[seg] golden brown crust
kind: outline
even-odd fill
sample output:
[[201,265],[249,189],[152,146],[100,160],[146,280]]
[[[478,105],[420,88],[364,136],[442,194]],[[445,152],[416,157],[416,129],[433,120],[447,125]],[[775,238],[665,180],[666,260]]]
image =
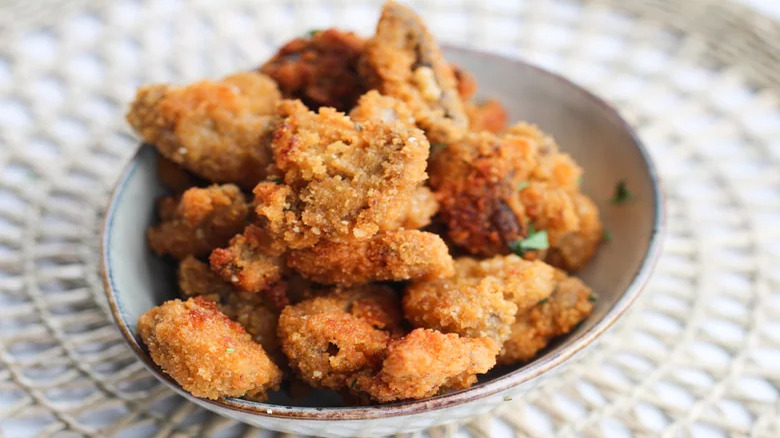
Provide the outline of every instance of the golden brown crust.
[[404,316],[415,326],[428,328],[475,338],[489,337],[502,344],[508,337],[517,314],[526,311],[550,295],[554,286],[555,269],[539,261],[529,262],[513,254],[480,261],[466,257],[457,259],[455,263],[455,274],[452,278],[436,281],[417,281],[408,286],[403,299]]
[[352,240],[345,242],[321,242],[309,248],[291,251],[287,258],[288,266],[307,278],[320,283],[349,285],[360,284],[376,281],[399,281],[413,279],[434,279],[445,278],[453,274],[453,261],[445,244],[438,235],[416,230],[398,230],[380,233],[367,240]]
[[338,390],[344,387],[348,378],[360,370],[377,368],[391,334],[400,332],[401,319],[398,301],[393,291],[385,287],[375,285],[348,289],[337,289],[324,295],[309,299],[285,308],[280,316],[278,331],[283,350],[290,362],[290,366],[302,380],[317,388]]
[[334,241],[369,238],[381,229],[390,228],[406,212],[410,197],[426,177],[425,168],[430,145],[421,131],[398,122],[388,124],[376,119],[358,123],[330,108],[321,108],[318,113],[309,112],[299,101],[283,101],[279,106],[280,114],[286,118],[275,133],[272,145],[276,165],[282,177],[279,182],[262,182],[254,188],[256,212],[260,218],[260,222],[273,238],[297,249],[311,246],[321,240]]
[[149,244],[153,251],[159,255],[168,254],[180,260],[189,255],[202,256],[208,255],[212,249],[226,244],[232,236],[243,229],[249,211],[244,197],[239,188],[231,184],[224,185],[215,185],[205,188],[190,188],[184,192],[178,202],[172,197],[166,198],[158,203],[158,210],[162,221],[159,225],[148,228],[147,235]]
[[314,32],[309,38],[297,38],[283,45],[276,54],[259,69],[275,80],[286,98],[296,98],[302,100],[309,108],[316,109],[322,106],[332,107],[340,111],[347,111],[354,106],[358,98],[365,90],[363,78],[358,74],[357,67],[365,41],[354,33],[341,31],[336,28]]
[[231,239],[227,248],[218,248],[211,252],[209,259],[212,270],[220,276],[223,280],[232,284],[239,289],[249,292],[258,292],[270,290],[271,286],[282,279],[283,260],[281,251],[270,240],[265,232],[256,226],[250,225],[245,228],[243,233],[236,235]]
[[276,330],[279,312],[277,305],[271,300],[260,294],[251,293],[242,291],[224,281],[211,271],[209,265],[190,256],[180,262],[178,272],[178,282],[183,299],[200,296],[218,303],[218,309],[232,320],[241,324],[257,343],[261,344],[265,350],[274,360],[278,364],[283,363]]
[[414,191],[411,196],[406,210],[398,224],[399,228],[412,229],[417,229],[422,228],[430,224],[433,216],[438,212],[439,205],[432,191],[427,186],[421,186]]
[[251,73],[236,73],[217,82],[203,81],[183,87],[164,85],[153,85],[140,88],[127,115],[127,120],[136,132],[147,142],[155,145],[162,155],[192,172],[212,182],[225,183],[235,183],[248,190],[265,177],[270,158],[266,144],[267,138],[275,125],[274,106],[280,97],[275,83],[263,74]]
[[509,243],[522,238],[526,234],[527,223],[523,206],[518,197],[518,188],[522,182],[526,181],[535,166],[536,144],[524,138],[516,136],[499,137],[487,132],[471,132],[460,141],[450,145],[433,156],[429,170],[431,176],[430,183],[440,204],[440,217],[447,227],[450,240],[474,254],[486,256],[509,253]]
[[541,302],[525,313],[518,315],[516,322],[512,326],[512,331],[510,336],[504,344],[498,358],[498,363],[504,365],[527,361],[531,359],[554,338],[570,332],[593,311],[595,298],[590,289],[579,278],[567,276],[565,272],[556,269],[556,284],[555,289],[548,299]]
[[468,121],[458,91],[458,82],[451,66],[445,61],[437,44],[420,18],[411,9],[390,0],[385,5],[374,37],[367,42],[364,56],[361,62],[361,72],[368,78],[370,86],[385,94],[401,99],[411,110],[419,126],[424,129],[431,142],[450,142],[460,137],[468,128]]
[[400,400],[427,398],[447,390],[467,388],[476,382],[476,374],[485,373],[495,365],[495,358],[500,346],[490,338],[461,338],[454,334],[443,334],[437,331],[426,329],[415,329],[403,338],[390,343],[384,355],[380,371],[374,375],[364,372],[352,378],[349,386],[353,392],[366,393],[373,399],[382,403]]
[[574,271],[583,266],[593,254],[602,237],[602,226],[594,203],[579,192],[580,169],[567,154],[560,153],[554,141],[533,126],[522,123],[514,126],[499,136],[486,132],[470,133],[461,140],[434,154],[430,165],[431,183],[440,205],[440,215],[448,230],[448,235],[452,241],[472,254],[487,256],[510,253],[510,243],[526,238],[532,224],[536,230],[544,230],[548,233],[549,251],[529,251],[523,255],[528,259],[542,258],[559,267]]
[[507,129],[508,115],[506,108],[497,100],[493,99],[489,99],[482,102],[465,102],[465,110],[469,120],[469,126],[472,131],[488,131],[494,133],[499,133]]
[[198,397],[210,398],[251,396],[255,399],[264,399],[268,391],[278,389],[281,379],[281,371],[269,358],[261,345],[254,342],[242,326],[232,321],[218,310],[213,302],[201,297],[197,297],[186,301],[172,300],[152,309],[140,317],[138,323],[139,334],[148,348],[153,360],[186,390]]

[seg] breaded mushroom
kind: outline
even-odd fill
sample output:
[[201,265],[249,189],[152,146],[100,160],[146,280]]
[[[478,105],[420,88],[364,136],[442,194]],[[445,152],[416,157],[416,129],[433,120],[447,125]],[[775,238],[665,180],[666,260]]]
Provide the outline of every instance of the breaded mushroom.
[[277,181],[259,183],[254,190],[254,205],[260,224],[272,237],[293,249],[311,246],[320,241],[341,241],[353,239],[368,239],[382,229],[390,228],[407,212],[410,198],[425,179],[429,144],[422,132],[399,121],[392,123],[376,120],[357,122],[331,108],[321,108],[318,113],[310,112],[300,101],[283,101],[279,106],[279,112],[285,119],[274,134],[272,145],[276,165],[281,178]]
[[183,302],[178,299],[166,302],[142,315],[138,322],[139,334],[148,348],[152,358],[160,367],[186,390],[198,397],[213,399],[224,397],[235,397],[248,396],[254,399],[264,399],[268,391],[278,389],[282,375],[280,370],[270,359],[261,345],[255,342],[242,326],[234,322],[217,310],[215,303],[202,297],[196,297]]
[[260,68],[261,72],[268,75],[277,82],[285,98],[294,98],[302,100],[310,109],[317,109],[322,106],[332,107],[340,111],[347,111],[354,106],[358,98],[365,90],[364,80],[358,73],[358,62],[362,53],[365,41],[354,33],[341,31],[337,29],[329,29],[321,31],[313,31],[307,38],[297,38],[283,45],[275,55]]
[[392,336],[401,334],[401,316],[396,293],[384,285],[367,285],[356,288],[338,289],[285,308],[280,316],[278,331],[284,353],[288,357],[291,367],[301,379],[316,388],[338,390],[345,386],[348,378],[360,370],[376,368],[380,362],[380,357]]
[[430,183],[440,203],[440,216],[452,241],[472,254],[486,256],[509,253],[512,246],[529,236],[533,230],[546,232],[549,247],[524,252],[526,258],[543,258],[557,266],[569,270],[576,270],[589,260],[601,239],[602,234],[598,211],[592,201],[579,192],[579,179],[582,172],[569,156],[560,152],[553,140],[534,127],[526,124],[517,124],[499,136],[486,131],[469,133],[461,140],[434,154],[429,170],[431,176]]
[[443,240],[436,234],[415,230],[402,230],[381,232],[367,240],[352,240],[344,242],[333,242],[323,241],[311,247],[292,251],[287,256],[287,265],[306,278],[324,284],[356,285],[376,281],[398,281],[414,279],[441,279],[453,275],[453,261]]
[[511,335],[504,343],[497,360],[499,364],[504,365],[527,361],[531,359],[554,338],[570,332],[592,312],[596,298],[589,287],[576,277],[568,277],[564,271],[556,270],[556,287],[548,299],[542,301],[525,313],[519,314],[511,329]]
[[200,188],[194,187],[186,190],[177,201],[174,197],[163,198],[158,204],[158,211],[162,221],[159,225],[150,227],[147,232],[148,242],[153,251],[159,255],[167,254],[177,259],[182,259],[188,255],[207,256],[214,248],[227,244],[231,237],[243,229],[248,215],[248,207],[244,196],[238,187],[232,184],[224,184]]
[[501,344],[508,338],[517,314],[523,313],[551,295],[554,285],[555,269],[540,261],[526,261],[515,255],[507,255],[481,260],[465,257],[457,259],[455,263],[455,275],[449,279],[434,281],[419,281],[411,283],[407,288],[403,298],[404,315],[415,327],[424,327],[475,338],[489,337]]
[[461,137],[468,128],[468,120],[459,93],[457,80],[451,65],[446,62],[436,42],[420,18],[410,8],[389,0],[385,5],[374,36],[367,42],[360,70],[368,79],[369,85],[383,94],[398,98],[410,108],[418,124],[426,133],[431,142],[450,142]]
[[419,399],[430,397],[448,390],[468,388],[477,381],[476,375],[488,372],[495,364],[495,360],[500,345],[490,338],[473,339],[426,329],[416,329],[401,339],[392,341],[385,351],[380,370],[375,375],[364,371],[351,379],[349,386],[352,391],[367,394],[374,400],[384,403],[400,400]]
[[210,255],[209,260],[212,270],[219,275],[222,279],[247,292],[255,292],[268,291],[271,286],[282,279],[283,261],[283,248],[279,248],[268,236],[263,230],[253,225],[248,225],[241,234],[235,235],[230,241],[228,247],[214,249]]
[[135,131],[148,143],[154,144],[163,156],[201,177],[216,183],[234,183],[245,189],[250,189],[265,176],[270,157],[267,147],[268,137],[275,127],[274,107],[281,96],[273,80],[257,72],[236,73],[217,82],[203,81],[186,86],[152,85],[140,88],[126,118]]

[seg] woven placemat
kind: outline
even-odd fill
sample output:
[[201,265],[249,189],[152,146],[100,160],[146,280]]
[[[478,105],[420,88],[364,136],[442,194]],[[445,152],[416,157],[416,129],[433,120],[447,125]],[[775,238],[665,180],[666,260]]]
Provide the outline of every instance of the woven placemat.
[[[659,167],[668,193],[669,233],[658,268],[641,300],[602,341],[563,373],[524,398],[470,424],[432,429],[430,436],[514,434],[518,436],[780,436],[780,131],[780,24],[732,3],[717,0],[555,1],[438,1],[412,2],[440,39],[521,57],[569,77],[615,104],[637,129]],[[332,25],[370,34],[380,2],[235,0],[231,1],[7,1],[0,4],[0,436],[252,436],[263,432],[209,413],[183,400],[157,382],[125,347],[106,310],[98,269],[98,233],[108,192],[137,144],[122,119],[125,106],[139,84],[158,81],[184,82],[247,68],[268,56],[276,45],[309,29]]]

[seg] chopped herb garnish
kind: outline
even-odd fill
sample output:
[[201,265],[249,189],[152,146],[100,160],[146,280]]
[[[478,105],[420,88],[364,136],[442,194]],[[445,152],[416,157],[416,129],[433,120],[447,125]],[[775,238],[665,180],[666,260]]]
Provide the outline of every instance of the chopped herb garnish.
[[537,303],[539,305],[544,304],[548,302],[548,298],[544,298]]
[[283,184],[283,183],[282,179],[278,178],[277,178],[273,180],[272,180],[275,184],[279,185]]
[[431,144],[431,150],[441,150],[446,148],[448,146],[444,143],[434,142],[432,143]]
[[608,230],[604,230],[603,235],[603,240],[606,242],[610,242],[612,239],[612,233]]
[[547,231],[543,230],[536,231],[533,224],[530,223],[527,236],[522,240],[516,241],[509,244],[509,249],[521,257],[527,250],[544,250],[548,249],[549,245]]
[[319,33],[323,31],[319,29],[315,29],[308,31],[306,35],[308,36],[307,37],[311,38],[318,34]]
[[617,205],[622,204],[628,201],[633,198],[633,194],[630,192],[626,186],[625,180],[620,180],[616,186],[614,194],[611,203]]
[[588,298],[589,301],[591,302],[595,302],[597,300],[597,296],[594,294],[590,294]]
[[512,397],[506,396],[502,399],[505,401],[511,401],[512,399]]
[[232,353],[236,350],[233,348],[227,348],[226,351],[228,353]]
[[362,124],[358,122],[356,122],[355,121],[354,126],[357,131],[362,131],[363,129],[364,128]]
[[523,181],[518,184],[517,189],[519,191],[521,191],[528,187],[531,184],[527,181]]

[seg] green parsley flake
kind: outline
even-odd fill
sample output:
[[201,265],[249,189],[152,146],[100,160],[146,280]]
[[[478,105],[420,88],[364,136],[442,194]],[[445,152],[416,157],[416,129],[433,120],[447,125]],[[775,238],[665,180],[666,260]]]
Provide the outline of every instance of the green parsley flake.
[[591,302],[595,302],[597,300],[597,296],[594,294],[590,294],[588,298],[589,301]]
[[233,348],[227,348],[226,351],[227,353],[231,353],[235,352],[235,349]]
[[527,250],[545,250],[549,248],[548,235],[546,230],[542,230],[536,231],[533,224],[529,224],[528,233],[525,239],[513,242],[509,244],[509,249],[521,257]]
[[517,189],[519,191],[521,191],[528,187],[531,184],[527,181],[523,181],[518,184]]
[[275,184],[280,185],[284,184],[283,183],[282,179],[278,178],[273,180],[272,180]]
[[606,242],[610,242],[612,239],[612,233],[608,230],[604,230],[603,236],[603,240]]
[[364,128],[362,124],[358,122],[356,122],[355,121],[354,126],[357,131],[362,131]]
[[306,34],[308,38],[312,38],[313,37],[319,33],[323,31],[319,29],[315,29],[308,31],[307,34]]
[[448,146],[444,143],[433,142],[430,147],[432,151],[433,150],[442,150],[446,148]]
[[616,205],[623,204],[632,199],[634,195],[627,189],[626,185],[625,180],[620,180],[616,186],[614,194],[611,202]]
[[548,302],[548,298],[544,298],[537,303],[539,305],[544,304]]

